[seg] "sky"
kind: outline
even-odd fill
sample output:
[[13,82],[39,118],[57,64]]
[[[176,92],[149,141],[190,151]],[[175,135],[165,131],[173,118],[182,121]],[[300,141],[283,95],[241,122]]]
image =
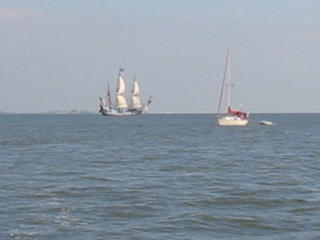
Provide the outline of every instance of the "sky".
[[153,101],[149,108],[151,113],[171,112],[182,113],[216,113],[227,47],[231,49],[231,80],[234,84],[231,101],[235,108],[241,106],[253,112],[279,113],[286,112],[320,112],[319,90],[320,86],[320,1],[315,0],[141,0],[0,0],[0,111],[16,113],[38,113],[59,110],[79,110],[98,111],[98,97],[105,95],[107,83],[116,89],[116,78],[120,67],[125,69],[124,77],[130,90],[134,77],[137,73],[143,100],[152,95]]

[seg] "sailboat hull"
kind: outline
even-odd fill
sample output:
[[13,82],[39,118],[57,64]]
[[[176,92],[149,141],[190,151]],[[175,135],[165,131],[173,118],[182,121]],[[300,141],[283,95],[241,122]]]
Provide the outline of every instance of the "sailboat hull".
[[105,111],[101,113],[103,114],[101,115],[106,116],[122,117],[131,116],[136,116],[141,114],[143,112],[123,112],[109,111]]
[[106,112],[108,113],[104,113],[101,115],[106,116],[121,117],[131,116],[135,116],[140,114],[125,113],[118,113]]
[[122,112],[112,109],[105,109],[102,107],[99,112],[104,116],[112,116],[117,117],[134,116],[139,115],[143,113],[145,112],[141,110],[142,111],[137,110],[127,111],[122,111]]
[[217,122],[218,126],[246,126],[248,123],[249,122],[248,119],[239,119],[235,117],[231,116],[226,116],[224,117],[218,118]]

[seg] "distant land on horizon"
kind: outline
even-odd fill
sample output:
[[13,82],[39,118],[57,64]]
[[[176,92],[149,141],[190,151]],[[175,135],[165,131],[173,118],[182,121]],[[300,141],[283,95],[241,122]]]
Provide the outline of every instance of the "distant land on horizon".
[[95,114],[95,112],[86,110],[53,110],[55,111],[39,112],[8,112],[0,111],[0,114],[58,114],[56,115],[60,114],[62,115],[63,114]]
[[[55,111],[39,112],[10,112],[0,111],[0,115],[5,114],[49,114],[60,115],[64,115],[89,114],[99,114],[98,110],[97,112],[96,112],[88,110],[53,110]],[[156,115],[157,114],[184,114],[218,114],[215,112],[150,112],[146,114],[148,114],[152,115],[152,114]],[[320,114],[320,110],[319,112],[252,112],[249,114]]]

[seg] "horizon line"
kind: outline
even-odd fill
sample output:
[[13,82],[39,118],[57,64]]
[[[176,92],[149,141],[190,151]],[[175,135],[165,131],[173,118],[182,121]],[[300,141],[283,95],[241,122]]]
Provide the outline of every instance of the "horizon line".
[[[44,114],[51,115],[95,115],[93,114],[101,115],[97,112],[95,112],[88,110],[79,110],[78,112],[66,111],[57,111],[37,112],[8,112],[0,111],[0,115],[11,114],[32,114],[39,115],[41,114],[46,115]],[[149,112],[151,113],[146,113],[146,115],[158,115],[156,114],[168,115],[173,114],[171,115],[186,114],[207,114],[205,115],[211,114],[216,115],[219,113],[207,112]],[[320,110],[319,112],[250,112],[250,115],[255,114],[320,114]]]

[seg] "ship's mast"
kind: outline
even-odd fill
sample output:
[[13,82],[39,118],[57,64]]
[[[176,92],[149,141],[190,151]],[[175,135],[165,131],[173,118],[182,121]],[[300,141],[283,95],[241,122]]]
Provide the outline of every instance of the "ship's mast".
[[232,85],[231,83],[230,68],[230,54],[231,54],[229,49],[228,48],[227,57],[226,64],[227,64],[226,68],[226,72],[227,76],[226,75],[227,81],[226,85],[227,91],[227,107],[230,107],[231,105],[231,89]]
[[109,109],[112,109],[112,101],[111,94],[110,85],[108,82],[107,93],[108,105]]
[[229,67],[230,63],[230,59],[229,54],[230,56],[230,51],[228,48],[225,62],[225,66],[224,70],[223,79],[221,87],[219,102],[218,107],[217,113],[220,114],[221,112],[221,107],[223,99],[224,93],[225,88],[226,88],[227,102],[228,108],[230,105],[230,101],[231,103],[230,96],[230,86],[231,88],[230,81],[230,71]]
[[116,98],[116,103],[118,111],[122,111],[127,108],[128,108],[128,105],[125,96],[125,92],[126,88],[125,86],[125,82],[122,75],[123,70],[124,69],[120,68],[118,76],[118,84]]

